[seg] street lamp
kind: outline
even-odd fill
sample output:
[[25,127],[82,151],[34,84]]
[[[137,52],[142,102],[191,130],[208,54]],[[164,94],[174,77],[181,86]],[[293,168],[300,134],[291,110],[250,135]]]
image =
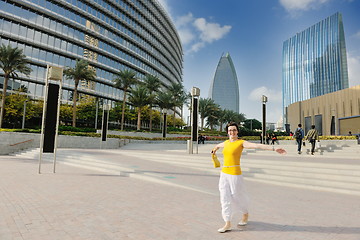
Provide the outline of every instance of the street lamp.
[[268,98],[264,95],[262,95],[262,112],[263,116],[262,127],[262,143],[265,144],[265,143],[266,135],[265,137],[266,131],[266,103],[268,100]]

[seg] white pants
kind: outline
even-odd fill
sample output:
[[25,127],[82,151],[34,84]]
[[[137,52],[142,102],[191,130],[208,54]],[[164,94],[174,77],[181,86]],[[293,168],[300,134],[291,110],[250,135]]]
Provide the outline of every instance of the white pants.
[[231,221],[234,214],[244,214],[248,213],[249,200],[242,175],[232,175],[221,172],[220,176],[219,185],[220,197],[222,209],[222,216],[225,221]]

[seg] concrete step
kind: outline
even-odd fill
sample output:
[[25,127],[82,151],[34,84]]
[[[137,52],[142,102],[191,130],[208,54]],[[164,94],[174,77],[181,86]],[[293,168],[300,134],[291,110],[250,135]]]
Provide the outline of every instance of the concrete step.
[[[273,184],[292,186],[351,194],[360,195],[360,165],[343,164],[339,163],[313,162],[305,162],[293,161],[285,156],[274,160],[265,158],[257,159],[242,159],[242,168],[244,176],[247,180],[256,181],[260,181]],[[187,168],[201,171],[216,175],[219,175],[220,169],[214,169],[209,155],[187,155],[181,154],[177,151],[164,153],[160,154],[156,151],[147,153],[132,151],[121,151],[122,157],[142,159],[144,161],[160,162],[178,167]],[[128,175],[140,170],[134,169],[123,163],[114,160],[100,159],[98,155],[94,156],[90,153],[82,152],[78,152],[75,150],[67,150],[59,149],[56,158],[58,162],[77,167],[118,175]],[[33,149],[33,150],[17,155],[18,157],[34,159],[39,159],[39,149]],[[43,161],[53,162],[54,154],[42,154]],[[119,150],[106,150],[107,154],[118,154]],[[147,173],[143,176],[159,178],[158,174],[153,175]],[[263,153],[274,154],[273,152],[265,151],[258,151]],[[218,159],[223,160],[220,154]]]

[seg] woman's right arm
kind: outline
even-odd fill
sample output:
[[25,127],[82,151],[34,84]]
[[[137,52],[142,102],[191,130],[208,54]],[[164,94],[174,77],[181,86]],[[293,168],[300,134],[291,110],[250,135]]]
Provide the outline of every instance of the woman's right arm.
[[219,148],[223,148],[224,147],[224,143],[226,142],[223,142],[218,144],[212,149],[211,153],[214,154],[216,154],[216,152]]

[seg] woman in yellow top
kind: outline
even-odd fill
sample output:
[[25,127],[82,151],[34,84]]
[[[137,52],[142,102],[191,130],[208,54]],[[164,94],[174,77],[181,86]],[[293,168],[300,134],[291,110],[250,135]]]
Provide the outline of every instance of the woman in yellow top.
[[240,226],[246,225],[248,220],[248,205],[249,201],[242,175],[240,164],[240,159],[243,149],[247,148],[269,150],[275,151],[281,154],[286,154],[285,150],[281,148],[274,148],[274,146],[253,143],[238,139],[239,128],[237,124],[232,122],[225,127],[230,139],[215,146],[212,151],[214,155],[219,148],[223,148],[224,164],[220,175],[219,186],[220,196],[222,211],[222,216],[225,222],[225,226],[217,230],[218,232],[223,233],[231,230],[231,218],[234,213],[242,213],[242,220],[237,224]]

